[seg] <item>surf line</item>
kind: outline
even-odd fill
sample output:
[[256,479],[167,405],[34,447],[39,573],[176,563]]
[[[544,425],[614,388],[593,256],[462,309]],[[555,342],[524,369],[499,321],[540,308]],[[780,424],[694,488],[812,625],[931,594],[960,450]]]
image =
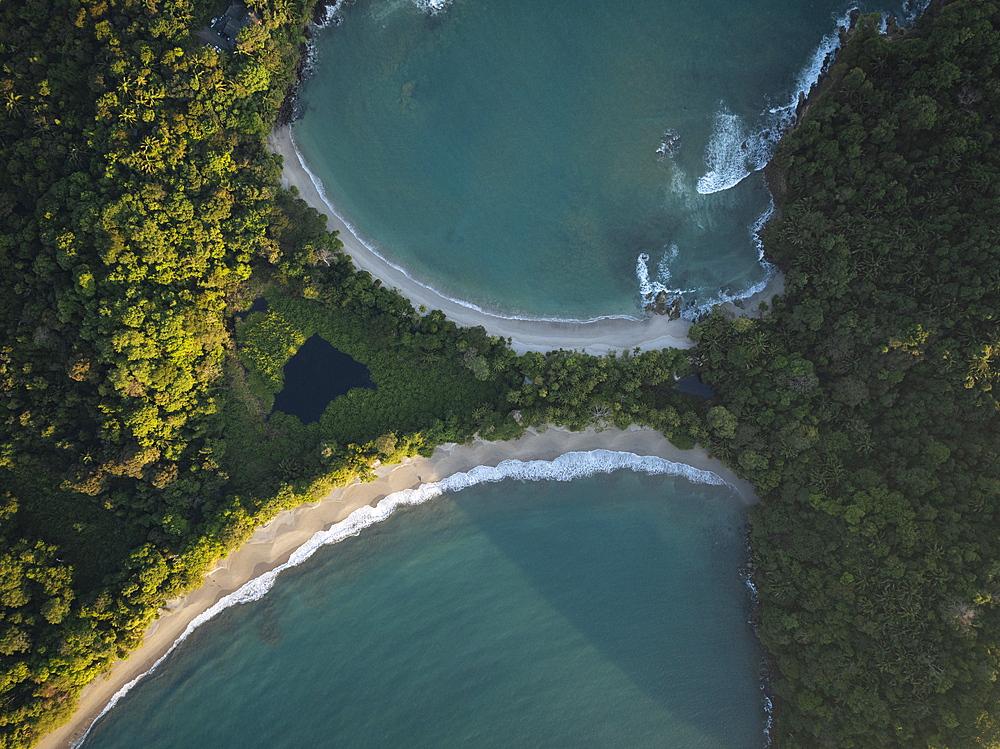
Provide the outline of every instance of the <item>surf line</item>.
[[419,505],[448,493],[453,493],[482,483],[495,483],[510,479],[524,481],[556,480],[565,481],[627,469],[652,475],[671,475],[684,478],[694,483],[731,487],[737,493],[737,489],[715,473],[655,456],[642,456],[634,453],[597,449],[590,451],[567,452],[550,461],[541,460],[525,461],[514,459],[504,460],[495,467],[479,465],[466,472],[458,472],[436,482],[431,482],[387,495],[374,506],[366,505],[357,509],[344,519],[324,531],[317,531],[310,540],[292,552],[287,562],[249,581],[194,618],[166,652],[146,671],[133,679],[116,692],[80,738],[73,745],[73,749],[80,748],[97,723],[134,687],[146,676],[154,672],[194,631],[229,607],[259,600],[271,590],[281,572],[304,563],[321,548],[358,535],[365,529],[388,518],[400,507]]

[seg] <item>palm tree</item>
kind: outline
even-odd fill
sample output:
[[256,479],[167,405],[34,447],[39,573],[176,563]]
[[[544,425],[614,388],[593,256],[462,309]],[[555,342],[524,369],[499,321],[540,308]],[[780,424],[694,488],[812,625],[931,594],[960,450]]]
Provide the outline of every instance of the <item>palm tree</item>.
[[23,95],[14,93],[12,90],[6,94],[5,101],[5,106],[8,113],[13,114],[21,110]]

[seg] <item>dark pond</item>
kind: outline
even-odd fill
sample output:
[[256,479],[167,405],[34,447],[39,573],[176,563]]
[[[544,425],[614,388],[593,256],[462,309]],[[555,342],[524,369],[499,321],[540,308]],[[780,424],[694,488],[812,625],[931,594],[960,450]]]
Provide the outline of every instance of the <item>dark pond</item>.
[[257,312],[266,312],[268,308],[268,302],[263,296],[257,298],[249,309],[245,311],[235,313],[235,317],[239,320],[245,319],[249,314]]
[[678,380],[675,385],[675,389],[681,392],[703,398],[708,399],[714,398],[714,393],[710,386],[700,381],[698,377],[694,375],[689,375]]
[[375,389],[368,368],[314,334],[284,366],[284,387],[275,397],[274,409],[296,416],[305,424],[318,421],[328,405],[333,399],[348,392],[351,388],[364,388]]

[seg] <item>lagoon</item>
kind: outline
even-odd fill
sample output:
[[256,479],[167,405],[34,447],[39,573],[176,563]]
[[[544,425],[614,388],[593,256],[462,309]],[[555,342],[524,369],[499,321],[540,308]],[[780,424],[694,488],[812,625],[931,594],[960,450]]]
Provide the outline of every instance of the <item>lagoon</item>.
[[282,390],[275,396],[274,409],[296,416],[305,424],[319,421],[328,405],[334,398],[347,393],[354,388],[375,389],[368,367],[336,348],[317,335],[312,335],[286,363],[283,371],[284,381]]

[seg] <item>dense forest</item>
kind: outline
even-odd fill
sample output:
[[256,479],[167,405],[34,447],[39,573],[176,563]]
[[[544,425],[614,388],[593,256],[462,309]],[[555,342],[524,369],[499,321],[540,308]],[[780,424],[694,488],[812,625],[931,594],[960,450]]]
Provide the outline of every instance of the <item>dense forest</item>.
[[[763,503],[752,513],[755,577],[761,600],[759,634],[771,655],[776,708],[774,746],[991,746],[996,741],[1000,571],[994,518],[1000,497],[996,400],[1000,161],[996,147],[1000,10],[983,0],[934,3],[913,31],[878,34],[878,19],[863,17],[767,174],[782,214],[763,236],[768,257],[787,270],[786,293],[762,319],[732,319],[718,310],[691,329],[698,348],[592,357],[564,350],[518,357],[482,328],[459,329],[439,312],[424,313],[353,266],[322,216],[279,186],[280,159],[267,152],[266,139],[295,79],[313,2],[250,2],[259,21],[241,31],[232,52],[216,51],[194,36],[221,8],[201,0],[33,0],[0,4],[0,149],[8,176],[0,188],[0,373],[6,410],[0,429],[0,747],[28,747],[71,714],[79,688],[137,645],[164,602],[201,583],[206,568],[279,511],[371,474],[373,466],[474,436],[510,440],[530,426],[650,426],[684,448],[700,443],[754,482]],[[285,362],[315,333],[368,366],[377,387],[337,398],[315,424],[272,410]],[[712,384],[717,398],[705,403],[673,390],[674,378],[694,371]],[[263,295],[268,310],[243,314]]]
[[712,447],[754,482],[763,501],[751,514],[755,573],[761,604],[760,637],[775,663],[776,746],[867,747],[996,747],[1000,734],[997,676],[1000,663],[1000,425],[997,412],[1000,294],[1000,5],[964,0],[930,8],[913,33],[880,35],[878,18],[864,17],[795,131],[787,136],[768,176],[783,213],[763,237],[769,256],[787,271],[785,296],[765,320],[730,320],[717,312],[693,329],[702,375],[715,389],[728,417],[713,430]]

